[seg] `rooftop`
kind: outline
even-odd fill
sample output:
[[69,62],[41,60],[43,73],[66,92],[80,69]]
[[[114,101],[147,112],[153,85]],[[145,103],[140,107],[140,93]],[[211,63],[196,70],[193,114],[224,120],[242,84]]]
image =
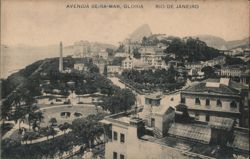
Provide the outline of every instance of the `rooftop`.
[[[188,91],[189,92],[210,92],[222,94],[230,94],[235,95],[239,93],[239,91],[235,88],[237,84],[234,83],[236,82],[232,82],[226,83],[225,81],[221,82],[223,80],[215,79],[209,79],[206,81],[204,81],[193,85],[184,90],[184,92]],[[232,83],[234,84],[231,84]]]

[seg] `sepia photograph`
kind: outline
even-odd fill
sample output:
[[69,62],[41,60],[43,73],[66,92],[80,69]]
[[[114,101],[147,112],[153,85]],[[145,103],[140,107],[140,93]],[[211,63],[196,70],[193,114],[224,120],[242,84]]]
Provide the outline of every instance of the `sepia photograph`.
[[249,159],[249,151],[250,63],[250,0],[244,0],[60,0],[0,0],[1,13],[0,31],[0,137],[0,159]]

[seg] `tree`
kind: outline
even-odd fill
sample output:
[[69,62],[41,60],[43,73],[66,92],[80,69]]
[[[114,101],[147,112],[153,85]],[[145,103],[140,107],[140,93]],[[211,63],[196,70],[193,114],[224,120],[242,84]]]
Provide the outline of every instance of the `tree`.
[[103,129],[101,124],[98,122],[105,117],[104,116],[103,114],[98,114],[96,115],[90,115],[86,118],[81,118],[75,119],[72,123],[72,129],[74,133],[82,139],[82,141],[87,140],[88,142],[88,147],[92,147],[93,143],[94,140],[103,133]]
[[71,125],[69,123],[65,122],[64,124],[59,125],[59,129],[64,132],[65,135],[66,130],[70,128]]
[[108,75],[107,66],[106,64],[104,67],[104,72],[103,73],[106,77]]
[[50,124],[51,122],[51,126],[55,125],[57,122],[56,117],[55,119],[54,117],[50,119],[49,122]]
[[141,54],[139,53],[138,48],[134,49],[133,50],[133,54],[134,58],[139,59],[141,58]]
[[54,140],[54,137],[57,133],[57,132],[53,127],[49,127],[48,132],[48,137],[50,135],[51,137],[52,135]]
[[216,76],[214,69],[210,66],[206,66],[202,68],[201,71],[204,72],[205,77],[208,78],[215,78]]
[[131,108],[132,104],[133,106],[135,102],[135,95],[128,89],[121,89],[123,90],[117,89],[112,96],[110,96],[103,98],[103,103],[101,103],[101,105],[104,109],[108,110],[112,113],[117,113],[122,111],[126,111]]

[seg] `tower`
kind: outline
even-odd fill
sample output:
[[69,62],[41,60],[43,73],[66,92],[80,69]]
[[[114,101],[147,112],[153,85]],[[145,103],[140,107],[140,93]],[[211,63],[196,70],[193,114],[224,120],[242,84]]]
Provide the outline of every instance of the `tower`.
[[63,46],[61,41],[60,43],[60,51],[59,64],[59,72],[62,72],[63,70]]

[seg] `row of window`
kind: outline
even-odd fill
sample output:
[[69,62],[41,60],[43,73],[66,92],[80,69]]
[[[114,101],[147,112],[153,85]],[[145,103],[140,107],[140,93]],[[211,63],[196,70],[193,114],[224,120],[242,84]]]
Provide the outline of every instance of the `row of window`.
[[[230,104],[230,108],[237,108],[237,103],[234,101],[233,100]],[[216,102],[216,106],[218,107],[222,107],[222,103],[220,99],[217,99]],[[195,105],[200,105],[201,103],[199,98],[195,98]],[[205,105],[208,106],[210,106],[210,100],[208,99],[206,99]],[[181,98],[181,103],[185,104],[186,103],[186,99],[184,98],[185,97]]]
[[[125,143],[125,135],[122,133],[120,133],[120,141],[121,143]],[[114,131],[113,132],[113,140],[117,141],[118,139],[118,133]]]
[[[210,121],[210,116],[208,115],[207,114],[205,119],[207,123],[208,122]],[[198,120],[199,120],[199,114],[197,112],[195,115],[195,119]]]
[[[113,152],[113,159],[118,159],[118,153],[117,152]],[[125,159],[125,156],[122,154],[120,154],[120,159]]]

